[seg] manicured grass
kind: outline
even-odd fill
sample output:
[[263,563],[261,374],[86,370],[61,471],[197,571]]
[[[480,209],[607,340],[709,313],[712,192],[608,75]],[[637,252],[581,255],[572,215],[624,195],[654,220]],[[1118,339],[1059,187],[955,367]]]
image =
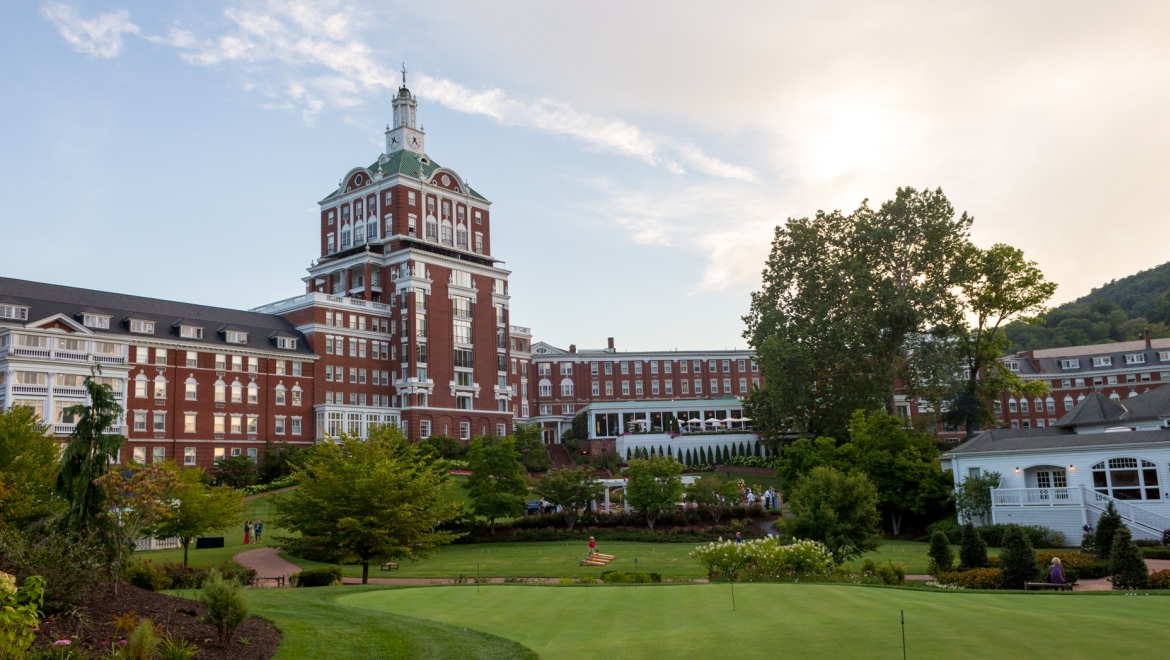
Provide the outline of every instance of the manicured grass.
[[517,641],[547,658],[659,657],[663,658],[902,657],[899,611],[905,611],[907,656],[918,658],[1058,658],[1150,657],[1158,653],[1170,607],[1170,598],[1066,594],[995,594],[910,590],[833,585],[771,584],[737,584],[733,612],[729,584],[640,586],[542,586],[520,585],[460,586],[357,592],[340,597],[338,603],[475,629]]
[[[327,657],[333,660],[369,660],[373,658],[535,658],[536,654],[517,643],[472,629],[352,607],[338,603],[338,596],[359,594],[374,587],[349,586],[296,589],[247,590],[253,614],[271,622],[281,630],[283,639],[275,660],[295,660]],[[193,597],[196,592],[187,591],[176,594],[185,597]]]
[[[904,541],[898,540],[892,541],[887,539],[877,551],[866,554],[862,559],[848,563],[852,566],[859,566],[864,559],[871,559],[878,563],[884,563],[890,561],[903,564],[909,574],[926,574],[928,570],[929,558],[927,554],[930,545],[926,542]],[[988,548],[988,556],[998,556],[999,548]],[[958,560],[959,545],[953,545],[952,549],[955,555],[956,563]]]
[[[233,524],[221,533],[225,538],[225,546],[221,548],[197,550],[193,541],[189,553],[189,566],[200,567],[230,561],[234,555],[247,549],[274,545],[272,540],[276,535],[286,533],[274,525],[275,509],[272,505],[273,499],[285,497],[286,493],[275,493],[249,500],[244,502],[244,514],[241,520]],[[264,524],[264,545],[243,545],[243,520],[261,520]],[[183,552],[181,548],[135,553],[135,557],[151,560],[156,563],[169,562],[182,563]],[[221,535],[217,533],[209,535]]]
[[[578,561],[589,553],[586,544],[578,542],[498,543],[447,546],[431,552],[430,558],[416,562],[400,562],[400,570],[384,572],[372,566],[371,577],[395,577],[452,578],[462,575],[472,577],[476,575],[478,562],[480,575],[486,577],[567,577],[598,576],[605,570],[633,570],[636,558],[638,570],[657,572],[668,578],[695,578],[707,576],[701,566],[687,555],[695,548],[695,544],[615,542],[599,542],[599,551],[617,556],[607,567],[580,566]],[[306,570],[323,565],[281,554]],[[348,565],[342,567],[346,576],[361,577],[361,566]]]

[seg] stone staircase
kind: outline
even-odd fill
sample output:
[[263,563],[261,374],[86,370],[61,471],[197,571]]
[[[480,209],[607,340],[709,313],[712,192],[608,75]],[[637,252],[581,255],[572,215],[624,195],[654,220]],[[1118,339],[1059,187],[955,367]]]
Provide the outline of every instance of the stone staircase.
[[575,467],[575,463],[569,455],[567,448],[561,444],[547,444],[545,448],[554,468]]

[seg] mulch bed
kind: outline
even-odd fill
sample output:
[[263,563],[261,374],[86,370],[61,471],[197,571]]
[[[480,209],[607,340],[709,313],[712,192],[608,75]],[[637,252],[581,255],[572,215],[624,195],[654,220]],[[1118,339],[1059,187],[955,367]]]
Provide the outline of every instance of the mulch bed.
[[139,618],[149,618],[162,627],[164,633],[189,640],[199,646],[200,651],[196,657],[200,660],[266,660],[274,656],[282,638],[281,634],[271,623],[252,616],[240,626],[232,642],[226,648],[217,645],[215,628],[199,621],[206,611],[199,602],[144,590],[121,582],[116,597],[112,584],[98,586],[78,615],[57,617],[43,623],[38,633],[36,647],[47,646],[62,638],[72,639],[71,647],[96,654],[108,649],[111,642],[118,639],[113,620],[114,615],[123,616],[131,612]]

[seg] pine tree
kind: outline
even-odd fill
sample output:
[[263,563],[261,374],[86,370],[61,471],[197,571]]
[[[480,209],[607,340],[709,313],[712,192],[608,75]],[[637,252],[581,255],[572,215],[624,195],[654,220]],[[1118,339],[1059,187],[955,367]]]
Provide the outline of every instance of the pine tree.
[[688,467],[693,465],[691,452],[688,447],[685,452],[685,463]]
[[673,448],[672,446],[668,446],[667,449],[667,456],[671,458],[673,458],[674,457]]
[[960,560],[959,569],[964,570],[982,568],[988,566],[987,548],[986,544],[970,520],[962,528],[960,551]]
[[698,451],[699,451],[699,463],[702,465],[706,465],[708,462],[706,453],[704,448],[700,447]]
[[1108,559],[1114,544],[1114,534],[1125,525],[1120,515],[1111,500],[1105,510],[1099,517],[1094,537],[1094,542],[1098,556],[1102,559]]
[[950,546],[950,541],[943,531],[936,531],[931,535],[930,546],[928,552],[929,560],[929,573],[937,577],[943,573],[947,573],[953,571],[954,558],[954,554]]
[[723,445],[723,463],[726,464],[730,463],[730,453],[728,445]]
[[1004,588],[1023,590],[1026,582],[1034,581],[1039,577],[1040,570],[1036,559],[1035,552],[1026,534],[1016,525],[1009,525],[1003,537],[1003,547],[1000,557],[1001,572]]
[[746,456],[747,454],[747,449],[744,443],[741,441],[739,444],[739,456]]
[[1149,578],[1148,570],[1141,552],[1137,545],[1132,540],[1130,530],[1123,525],[1114,534],[1113,546],[1110,555],[1110,570],[1112,574],[1111,581],[1115,590],[1148,588]]
[[626,457],[627,462],[632,459],[632,454],[631,449],[627,446]]

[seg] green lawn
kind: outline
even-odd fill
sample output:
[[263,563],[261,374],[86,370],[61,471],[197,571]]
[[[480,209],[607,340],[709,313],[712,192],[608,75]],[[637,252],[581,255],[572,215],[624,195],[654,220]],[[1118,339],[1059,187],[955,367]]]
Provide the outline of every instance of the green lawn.
[[[875,551],[867,554],[861,559],[848,563],[853,566],[859,566],[863,559],[871,559],[879,563],[890,561],[903,564],[909,574],[927,574],[929,559],[927,555],[929,548],[929,543],[911,541],[887,540]],[[999,548],[988,548],[988,555],[993,557],[999,554]],[[959,545],[953,545],[952,549],[958,562]]]
[[[200,567],[230,561],[234,555],[245,550],[263,546],[243,545],[243,520],[263,520],[265,545],[273,545],[271,540],[275,535],[285,533],[274,525],[275,509],[271,504],[274,499],[284,497],[285,493],[275,493],[245,501],[243,518],[221,533],[225,538],[225,547],[213,549],[196,550],[192,541],[189,558],[190,567]],[[150,559],[154,562],[182,562],[183,554],[182,548],[138,553],[134,556],[143,559]],[[221,534],[215,533],[208,536],[216,536]]]
[[1166,618],[1170,616],[1170,598],[1067,594],[972,594],[833,585],[743,584],[735,586],[736,611],[732,611],[730,586],[718,585],[603,586],[583,587],[512,585],[435,587],[348,593],[337,600],[340,604],[424,619],[486,632],[522,643],[546,658],[660,657],[664,658],[901,657],[900,611],[905,611],[907,656],[918,658],[1093,658],[1153,657],[1163,642]]

